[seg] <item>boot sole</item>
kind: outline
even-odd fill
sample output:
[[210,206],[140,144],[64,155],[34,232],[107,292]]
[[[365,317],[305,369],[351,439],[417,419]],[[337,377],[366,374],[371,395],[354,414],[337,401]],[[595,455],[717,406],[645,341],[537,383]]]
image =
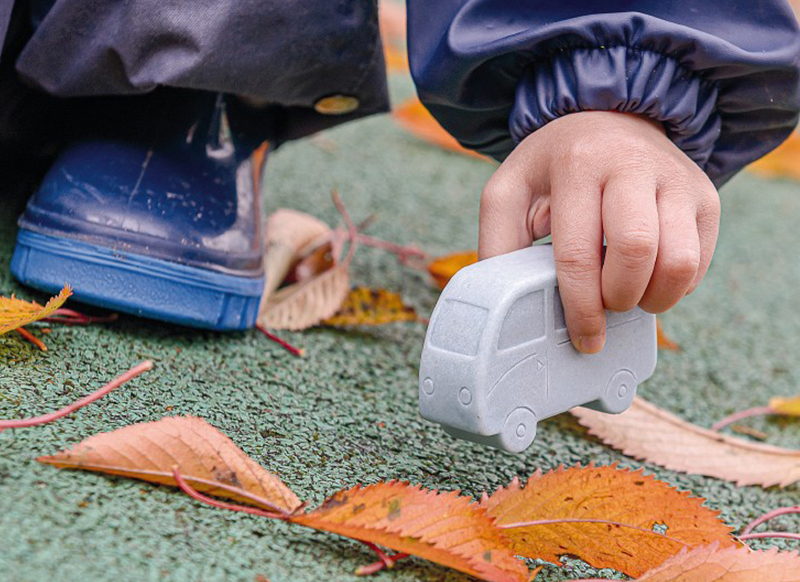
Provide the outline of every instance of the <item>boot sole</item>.
[[239,277],[91,244],[68,238],[41,234],[20,228],[11,264],[11,271],[14,277],[28,286],[54,294],[66,284],[73,286],[75,300],[112,310],[192,327],[215,330],[244,330],[255,325],[265,277]]

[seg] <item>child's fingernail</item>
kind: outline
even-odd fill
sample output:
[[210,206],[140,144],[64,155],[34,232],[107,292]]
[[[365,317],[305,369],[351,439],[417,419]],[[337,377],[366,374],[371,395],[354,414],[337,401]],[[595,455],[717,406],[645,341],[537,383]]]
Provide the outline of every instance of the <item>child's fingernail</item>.
[[603,349],[605,341],[605,335],[596,335],[594,336],[580,336],[578,342],[580,351],[584,353],[591,354],[598,353]]

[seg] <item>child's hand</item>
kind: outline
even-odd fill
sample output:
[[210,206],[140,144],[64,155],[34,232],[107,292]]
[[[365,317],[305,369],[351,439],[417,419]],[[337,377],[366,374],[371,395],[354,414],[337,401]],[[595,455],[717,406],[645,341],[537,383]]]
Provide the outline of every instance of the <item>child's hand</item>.
[[[700,283],[710,264],[718,234],[720,205],[717,191],[704,172],[666,137],[662,126],[645,118],[619,112],[577,112],[552,121],[523,140],[489,180],[481,199],[479,253],[482,259],[522,248],[552,232],[559,287],[571,339],[578,350],[591,354],[601,350],[605,341],[605,310],[626,311],[637,305],[651,313],[665,312]],[[605,261],[600,263],[604,235],[608,246]]]

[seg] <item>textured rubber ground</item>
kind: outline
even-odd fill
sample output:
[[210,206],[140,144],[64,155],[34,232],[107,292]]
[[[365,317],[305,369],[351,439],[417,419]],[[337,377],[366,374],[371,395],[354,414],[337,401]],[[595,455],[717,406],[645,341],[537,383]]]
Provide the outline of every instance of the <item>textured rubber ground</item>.
[[11,264],[11,272],[20,281],[31,287],[53,293],[68,283],[73,286],[75,300],[117,311],[183,325],[216,330],[236,330],[247,329],[255,325],[264,279],[239,277],[90,244],[63,237],[48,236],[20,228]]
[[[0,579],[4,582],[255,582],[257,573],[274,582],[467,582],[470,578],[415,559],[366,580],[352,573],[373,557],[359,545],[331,535],[203,506],[172,489],[88,473],[60,471],[34,461],[98,432],[173,415],[193,414],[207,419],[314,506],[337,488],[395,478],[475,494],[544,468],[591,462],[639,467],[708,500],[736,528],[770,509],[797,504],[799,487],[764,490],[671,471],[630,459],[596,442],[567,415],[540,424],[536,444],[524,455],[516,456],[447,437],[439,427],[419,419],[417,373],[425,326],[413,323],[347,331],[321,329],[284,335],[308,352],[297,360],[256,332],[224,334],[192,330],[124,316],[112,325],[81,328],[52,327],[44,354],[12,333],[0,337],[0,418],[17,418],[49,411],[75,400],[144,358],[153,358],[156,369],[108,397],[55,424],[0,433]],[[663,318],[664,328],[684,351],[661,352],[655,376],[640,387],[641,396],[703,427],[734,411],[765,404],[770,396],[800,394],[800,185],[741,176],[723,189],[723,222],[720,242],[711,272],[699,289]],[[492,169],[490,164],[444,152],[410,137],[385,117],[360,122],[280,149],[269,159],[266,211],[285,206],[301,209],[332,223],[340,219],[328,196],[335,185],[357,222],[376,212],[370,233],[401,243],[417,242],[432,255],[476,247],[479,194]],[[400,267],[391,255],[362,247],[353,260],[353,283],[396,290],[425,317],[439,294],[424,273]],[[12,281],[7,268],[16,235],[15,219],[26,201],[4,189],[0,198],[0,293],[45,300]],[[756,419],[747,424],[766,432],[771,443],[800,449],[800,422]],[[566,569],[548,568],[540,578],[548,582],[596,575],[572,559]],[[787,516],[775,525],[800,532],[800,520]],[[393,86],[396,100],[410,95],[411,85]],[[764,542],[756,547],[798,547],[790,542]]]

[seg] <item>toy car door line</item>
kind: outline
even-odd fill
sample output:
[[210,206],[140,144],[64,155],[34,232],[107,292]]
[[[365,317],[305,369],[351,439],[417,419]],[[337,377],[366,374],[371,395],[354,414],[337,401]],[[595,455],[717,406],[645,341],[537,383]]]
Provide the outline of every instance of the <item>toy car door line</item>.
[[605,412],[620,413],[630,406],[638,384],[652,376],[656,362],[656,340],[655,317],[636,308],[626,313],[607,313],[607,341],[603,352],[592,355],[579,354],[570,343],[559,294],[551,245],[539,245],[480,262],[460,270],[445,288],[432,314],[421,358],[419,402],[422,417],[437,422],[450,434],[513,452],[522,452],[534,441],[538,421],[579,406],[588,406]]

